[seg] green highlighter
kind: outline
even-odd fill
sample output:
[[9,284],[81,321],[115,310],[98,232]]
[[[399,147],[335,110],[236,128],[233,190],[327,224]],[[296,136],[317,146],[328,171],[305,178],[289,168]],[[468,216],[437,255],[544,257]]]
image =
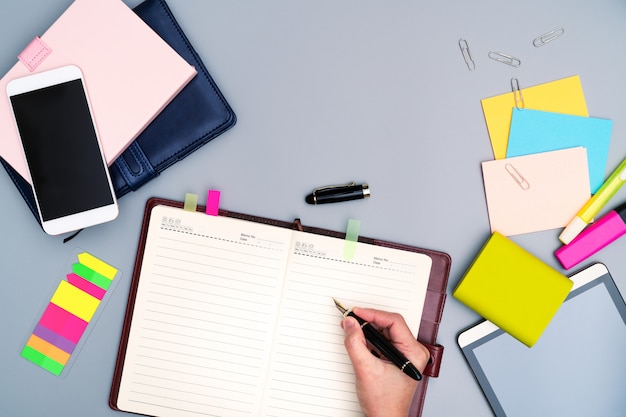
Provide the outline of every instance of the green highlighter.
[[564,301],[573,285],[571,280],[498,232],[494,232],[480,251],[453,292],[454,297],[529,347],[536,343]]

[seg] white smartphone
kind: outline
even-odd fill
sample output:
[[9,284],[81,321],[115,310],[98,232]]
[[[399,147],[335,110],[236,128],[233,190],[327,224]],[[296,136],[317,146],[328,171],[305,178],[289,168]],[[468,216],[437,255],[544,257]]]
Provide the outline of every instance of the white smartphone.
[[75,66],[67,66],[12,80],[7,85],[7,93],[13,112],[16,128],[22,144],[38,211],[43,230],[48,234],[56,235],[81,229],[115,219],[118,214],[118,206],[105,159],[102,152],[96,126],[84,85],[82,72]]

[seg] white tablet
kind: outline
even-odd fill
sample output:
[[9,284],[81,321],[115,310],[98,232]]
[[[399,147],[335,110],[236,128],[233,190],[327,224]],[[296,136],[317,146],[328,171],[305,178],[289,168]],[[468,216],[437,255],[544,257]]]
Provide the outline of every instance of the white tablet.
[[458,342],[469,365],[496,416],[500,417],[559,416],[626,416],[626,305],[605,265],[596,263],[573,275],[574,287],[540,339],[531,349],[527,347],[488,321],[483,322],[461,333],[458,338]]

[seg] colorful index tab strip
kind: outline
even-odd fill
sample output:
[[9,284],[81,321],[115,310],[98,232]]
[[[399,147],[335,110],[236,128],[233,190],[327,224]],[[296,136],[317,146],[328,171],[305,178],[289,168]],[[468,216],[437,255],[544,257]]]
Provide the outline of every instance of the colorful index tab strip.
[[72,265],[72,273],[67,274],[67,281],[63,280],[59,284],[29,339],[21,352],[21,356],[57,376],[62,373],[70,358],[102,300],[117,273],[117,269],[89,254],[85,252],[78,255],[78,262]]

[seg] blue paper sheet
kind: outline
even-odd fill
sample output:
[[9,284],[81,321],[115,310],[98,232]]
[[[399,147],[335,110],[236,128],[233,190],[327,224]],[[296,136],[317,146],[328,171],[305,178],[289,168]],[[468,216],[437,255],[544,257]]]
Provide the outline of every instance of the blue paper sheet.
[[525,109],[515,109],[513,110],[506,158],[581,146],[586,148],[589,168],[590,192],[594,194],[604,181],[613,122],[611,120],[562,114]]

